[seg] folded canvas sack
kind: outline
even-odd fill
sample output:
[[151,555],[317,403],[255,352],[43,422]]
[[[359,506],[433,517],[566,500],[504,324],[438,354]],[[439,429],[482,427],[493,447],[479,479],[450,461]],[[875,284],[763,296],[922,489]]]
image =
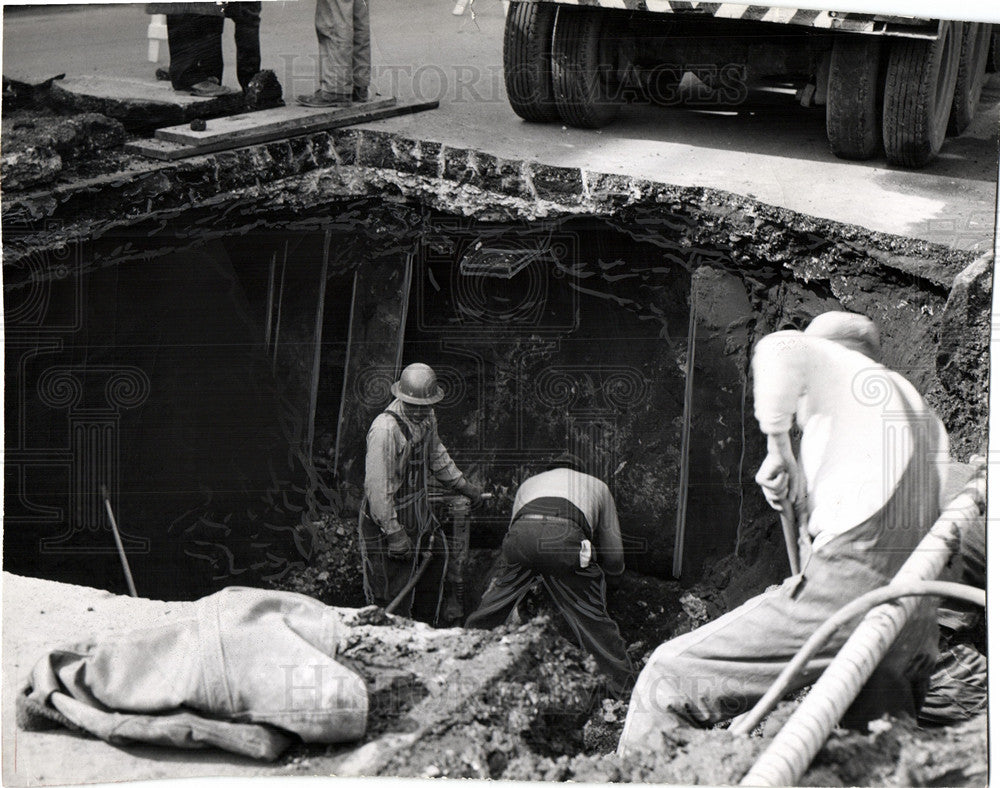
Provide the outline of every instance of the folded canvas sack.
[[360,739],[366,728],[368,699],[365,683],[357,674],[334,659],[346,629],[336,611],[309,597],[289,592],[231,587],[195,602],[188,613],[167,624],[132,631],[112,639],[51,651],[34,666],[27,685],[18,697],[18,718],[22,728],[52,727],[52,723],[87,731],[113,744],[150,743],[189,748],[212,746],[261,759],[274,759],[297,737],[308,742],[338,743]]

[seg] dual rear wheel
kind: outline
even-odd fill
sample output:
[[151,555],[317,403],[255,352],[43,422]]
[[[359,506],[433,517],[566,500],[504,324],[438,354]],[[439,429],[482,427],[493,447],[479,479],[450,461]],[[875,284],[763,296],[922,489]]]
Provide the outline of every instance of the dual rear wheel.
[[613,34],[614,18],[598,9],[525,2],[512,2],[508,10],[504,38],[504,62],[505,84],[511,106],[520,117],[530,122],[549,122],[559,120],[568,125],[581,128],[600,128],[612,122],[618,114],[620,104],[619,91],[617,37]]
[[883,149],[890,164],[913,168],[923,167],[937,156],[947,134],[959,134],[969,125],[981,96],[991,44],[991,26],[976,23],[942,22],[936,40],[902,39],[882,40],[876,37],[845,36],[836,40],[832,51],[827,104],[827,133],[833,152],[842,159],[869,159]]

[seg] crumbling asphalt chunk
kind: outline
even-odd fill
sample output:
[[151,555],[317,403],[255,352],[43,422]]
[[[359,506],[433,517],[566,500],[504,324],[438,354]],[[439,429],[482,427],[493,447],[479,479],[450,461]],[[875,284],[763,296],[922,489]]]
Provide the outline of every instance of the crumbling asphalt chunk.
[[4,115],[2,126],[3,152],[0,163],[4,188],[12,190],[25,189],[54,182],[62,172],[65,164],[90,158],[122,146],[125,140],[125,129],[118,121],[96,113],[87,113],[65,117],[18,111]]

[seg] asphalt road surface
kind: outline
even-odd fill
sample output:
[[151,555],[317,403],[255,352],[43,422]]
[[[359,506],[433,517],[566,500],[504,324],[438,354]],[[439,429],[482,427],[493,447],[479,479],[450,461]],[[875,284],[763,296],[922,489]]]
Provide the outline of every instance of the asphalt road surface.
[[[483,150],[497,155],[638,176],[683,186],[701,186],[741,194],[800,212],[894,234],[935,241],[951,247],[984,251],[993,248],[997,193],[997,144],[1000,121],[1000,75],[991,75],[974,122],[965,134],[947,141],[939,159],[920,172],[891,168],[882,160],[845,163],[828,152],[823,109],[800,108],[791,90],[754,91],[743,105],[702,110],[629,104],[615,124],[599,132],[525,123],[509,108],[504,90],[501,64],[503,9],[500,0],[475,0],[476,19],[452,16],[453,0],[372,0],[374,80],[380,92],[406,98],[440,99],[440,110],[369,124],[408,135]],[[155,65],[146,61],[148,16],[139,4],[4,9],[3,74],[36,83],[59,73],[152,78]],[[262,26],[263,67],[275,69],[288,97],[315,89],[316,51],[312,0],[265,2]],[[226,22],[226,83],[236,87],[230,22]],[[165,44],[160,55],[161,66],[168,61]]]

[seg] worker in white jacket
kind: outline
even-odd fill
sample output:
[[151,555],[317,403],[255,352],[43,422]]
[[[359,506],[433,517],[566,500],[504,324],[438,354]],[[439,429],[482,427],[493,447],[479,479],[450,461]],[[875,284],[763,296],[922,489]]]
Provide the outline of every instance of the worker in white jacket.
[[[752,361],[756,418],[767,437],[768,453],[756,477],[770,505],[779,510],[785,500],[793,504],[804,532],[800,574],[696,630],[658,646],[636,682],[618,752],[661,748],[664,733],[683,724],[710,725],[746,712],[762,696],[811,633],[844,604],[889,581],[938,517],[948,442],[942,424],[907,380],[879,363],[880,343],[874,323],[862,316],[838,311],[819,315],[805,331],[779,331],[761,339]],[[936,653],[936,625],[930,603],[924,603],[867,685],[852,711],[858,721],[885,713],[916,715]],[[815,682],[858,622],[840,629],[800,675],[796,688]],[[794,456],[790,433],[794,422],[802,431],[799,459]]]

